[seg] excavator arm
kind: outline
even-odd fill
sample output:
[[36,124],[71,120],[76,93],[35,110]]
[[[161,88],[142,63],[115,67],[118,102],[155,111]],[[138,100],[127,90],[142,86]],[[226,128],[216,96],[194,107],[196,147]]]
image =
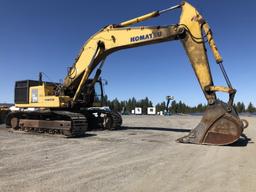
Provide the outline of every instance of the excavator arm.
[[[215,91],[221,91],[231,93],[235,92],[232,87],[214,86],[208,61],[203,34],[206,36],[217,63],[221,63],[222,59],[215,44],[210,27],[196,9],[188,3],[184,2],[182,4],[163,11],[156,11],[134,19],[115,25],[110,25],[101,30],[88,40],[83,47],[74,65],[70,70],[67,77],[65,79],[64,86],[67,88],[72,87],[75,91],[73,98],[74,103],[79,95],[84,83],[100,62],[103,62],[107,56],[113,52],[124,49],[147,45],[157,43],[174,40],[181,40],[197,77],[208,103],[213,104],[216,99]],[[147,27],[128,27],[131,25],[160,15],[167,11],[178,8],[182,8],[182,12],[179,24],[167,26]]]
[[[98,67],[96,74],[93,81],[94,83],[99,76],[105,59],[111,53],[119,50],[141,46],[157,43],[175,40],[180,40],[183,45],[194,71],[203,92],[207,100],[209,105],[201,121],[197,127],[192,130],[190,134],[177,140],[179,142],[187,143],[208,144],[222,145],[232,143],[238,139],[242,133],[245,127],[242,120],[239,119],[238,115],[233,107],[233,101],[236,90],[232,86],[228,78],[222,63],[222,58],[218,50],[213,38],[212,32],[208,24],[194,7],[186,2],[181,4],[161,11],[156,11],[128,21],[123,22],[117,25],[110,25],[104,28],[90,38],[83,47],[73,66],[70,70],[64,82],[64,89],[68,90],[72,88],[71,102],[76,103],[77,100],[85,83],[94,70]],[[131,27],[131,25],[156,17],[166,12],[180,7],[182,11],[179,23],[174,25],[151,27]],[[206,50],[206,41],[208,43],[217,63],[220,67],[226,80],[228,87],[222,86],[214,86]],[[219,91],[225,92],[229,94],[229,100],[227,104],[217,99],[216,94]]]

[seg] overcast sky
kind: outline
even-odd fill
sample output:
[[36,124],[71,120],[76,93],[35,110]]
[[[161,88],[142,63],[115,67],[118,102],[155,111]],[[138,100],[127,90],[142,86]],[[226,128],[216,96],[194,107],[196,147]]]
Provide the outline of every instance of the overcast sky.
[[[37,79],[40,71],[44,72],[49,77],[44,80],[57,82],[65,77],[68,67],[72,65],[84,42],[92,35],[107,24],[118,23],[147,13],[156,10],[160,10],[181,3],[176,0],[161,0],[157,1],[139,0],[111,0],[105,1],[87,0],[0,0],[0,64],[1,68],[0,81],[0,102],[13,102],[14,92],[14,84],[15,80]],[[179,41],[174,41],[116,52],[108,57],[103,69],[102,78],[108,80],[108,85],[104,87],[106,94],[112,99],[116,97],[122,100],[135,96],[138,100],[148,96],[155,104],[164,100],[166,95],[173,95],[177,100],[181,100],[192,106],[206,101],[195,77],[187,57]],[[256,65],[255,61],[256,51],[256,24],[256,1],[250,0],[243,1],[239,0],[193,0],[188,1],[195,6],[207,20],[212,28],[217,45],[224,59],[224,64],[234,86],[238,91],[235,101],[243,101],[247,104],[250,100],[256,105],[256,79]],[[179,22],[180,9],[140,24],[141,25],[162,25],[175,24]],[[216,65],[210,52],[208,50],[215,85],[225,85],[224,80],[217,65]],[[221,94],[221,99],[227,99]]]

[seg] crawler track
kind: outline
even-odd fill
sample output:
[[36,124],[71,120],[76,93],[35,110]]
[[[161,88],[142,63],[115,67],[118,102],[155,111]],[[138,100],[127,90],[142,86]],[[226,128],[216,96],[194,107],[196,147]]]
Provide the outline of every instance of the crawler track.
[[32,112],[21,111],[17,112],[13,112],[8,115],[6,122],[6,127],[11,129],[29,132],[41,133],[54,134],[63,135],[67,137],[78,137],[84,135],[87,130],[88,125],[86,117],[83,114],[66,111],[58,111]]

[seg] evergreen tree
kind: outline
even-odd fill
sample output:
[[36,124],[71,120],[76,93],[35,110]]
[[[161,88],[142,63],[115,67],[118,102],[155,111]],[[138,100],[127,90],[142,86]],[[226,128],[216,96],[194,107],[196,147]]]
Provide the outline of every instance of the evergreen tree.
[[245,107],[244,103],[240,102],[239,102],[235,105],[234,106],[236,109],[238,113],[246,112],[245,111]]
[[156,106],[156,110],[157,112],[164,111],[166,107],[166,106],[165,102],[161,102],[163,103],[158,103]]
[[248,106],[246,111],[250,113],[256,112],[256,110],[252,103],[250,102]]
[[171,105],[170,109],[169,109],[171,113],[177,113],[177,104],[175,100],[173,100],[171,104]]

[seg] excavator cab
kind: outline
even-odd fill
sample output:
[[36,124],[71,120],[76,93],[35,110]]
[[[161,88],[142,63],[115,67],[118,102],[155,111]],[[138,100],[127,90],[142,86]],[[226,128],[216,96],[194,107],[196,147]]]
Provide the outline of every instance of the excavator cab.
[[94,107],[102,107],[104,103],[104,96],[103,85],[101,80],[99,80],[95,83],[94,88],[94,101],[92,105]]
[[79,107],[102,107],[104,103],[104,97],[103,84],[101,80],[102,79],[97,80],[94,84],[93,81],[93,79],[88,79],[85,83],[81,91],[81,93],[77,102],[77,105],[79,105]]

